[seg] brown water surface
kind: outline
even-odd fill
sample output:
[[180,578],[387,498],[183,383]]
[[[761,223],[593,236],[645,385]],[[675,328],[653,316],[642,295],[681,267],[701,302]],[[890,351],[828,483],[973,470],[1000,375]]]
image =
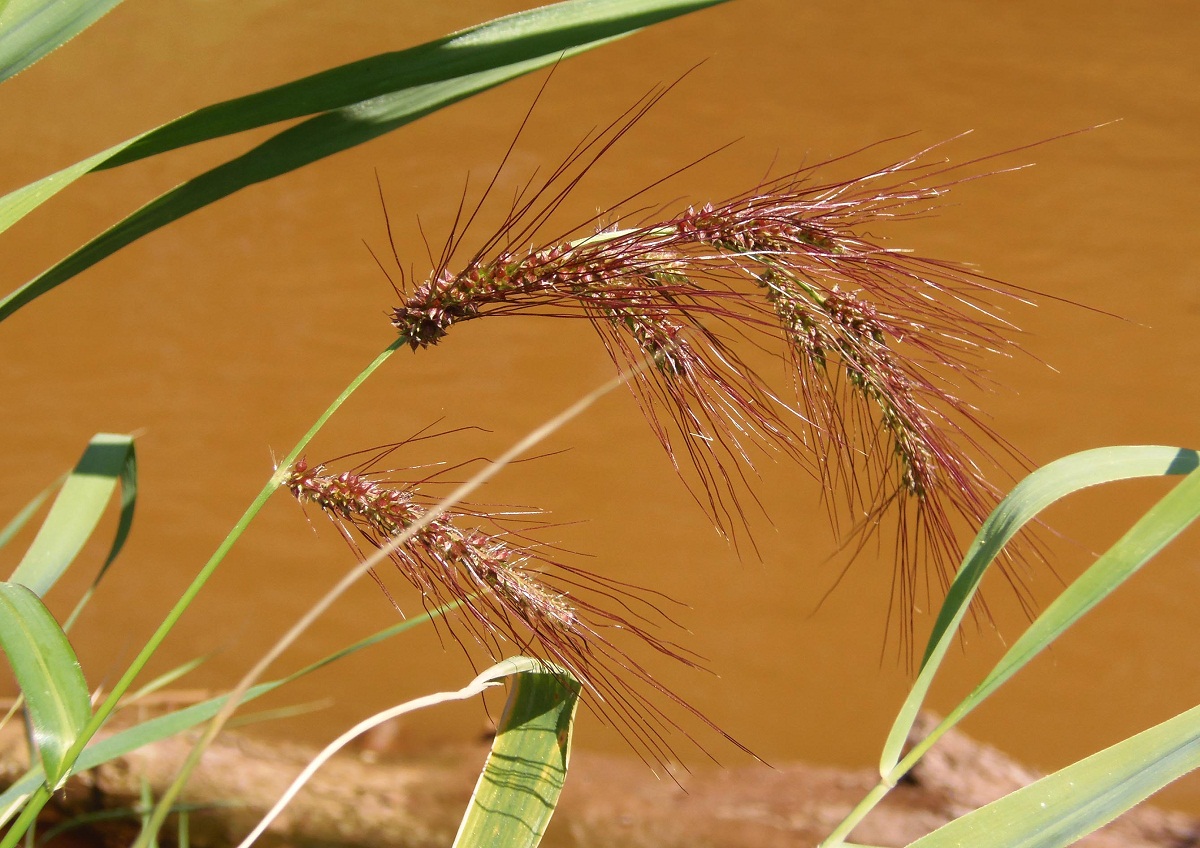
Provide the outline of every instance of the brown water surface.
[[[780,171],[914,132],[861,160],[865,169],[966,131],[946,152],[958,162],[1111,121],[1119,122],[997,160],[983,170],[1037,162],[1037,167],[964,185],[934,217],[880,234],[926,255],[974,263],[985,273],[1053,296],[1015,312],[1029,356],[995,362],[996,394],[977,398],[997,430],[1039,464],[1084,448],[1127,443],[1197,445],[1194,366],[1200,354],[1200,16],[1191,2],[1095,5],[1082,2],[816,4],[745,0],[672,22],[562,64],[543,95],[502,185],[505,194],[653,87],[702,62],[578,189],[570,224],[734,138],[738,144],[652,193],[656,203],[716,200],[752,186],[770,166]],[[543,75],[478,96],[364,146],[231,197],[138,242],[17,313],[0,330],[6,458],[0,515],[10,515],[69,465],[95,431],[139,431],[141,495],[132,539],[78,628],[76,640],[90,685],[111,684],[311,420],[392,337],[385,315],[395,296],[361,242],[388,251],[374,179],[384,184],[400,257],[420,277],[429,269],[415,216],[436,242],[449,229],[467,174],[477,186],[493,171]],[[819,609],[840,571],[815,484],[786,466],[764,467],[761,496],[774,524],[754,518],[761,558],[738,555],[718,539],[676,478],[627,394],[613,394],[551,441],[568,452],[512,468],[487,490],[486,501],[540,505],[566,524],[551,535],[596,570],[664,591],[687,603],[685,645],[704,656],[713,676],[655,661],[654,672],[765,759],[870,765],[910,678],[883,645],[892,567],[888,550],[865,552]],[[517,3],[260,3],[127,2],[74,42],[0,88],[2,191],[8,191],[187,111],[364,56],[407,47],[522,6]],[[1200,699],[1200,658],[1194,624],[1200,570],[1195,532],[1187,534],[966,722],[967,730],[1045,769],[1055,768],[1188,708]],[[414,464],[494,454],[612,373],[607,355],[584,324],[512,318],[464,325],[439,349],[399,355],[361,390],[309,450],[315,460],[399,439],[435,421],[490,430],[421,446],[401,459]],[[154,663],[157,673],[202,653],[210,656],[189,685],[227,687],[352,561],[334,530],[279,495],[242,540]],[[267,137],[263,131],[88,177],[4,235],[0,285],[9,291],[155,195]],[[404,698],[462,684],[472,673],[460,653],[427,627],[305,680],[271,705],[321,701],[328,709],[268,726],[266,732],[324,741],[355,720]],[[1089,492],[1052,511],[1051,557],[1061,576],[1074,575],[1166,487],[1156,482]],[[394,610],[367,583],[331,611],[278,666],[281,673],[396,620]],[[1003,639],[986,627],[971,636],[932,700],[945,711],[1000,657]],[[413,718],[400,742],[408,750],[477,734],[486,716],[472,703]],[[1024,619],[1001,585],[991,595],[1001,636],[1011,643]],[[1168,790],[1163,800],[1200,812],[1200,784],[1194,778]],[[585,721],[578,744],[622,750],[615,735]],[[83,569],[50,597],[64,611],[88,578]],[[1029,580],[1044,604],[1059,585],[1041,568]],[[742,757],[699,729],[697,736],[725,762]],[[1075,301],[1123,316],[1113,319],[1062,302]]]

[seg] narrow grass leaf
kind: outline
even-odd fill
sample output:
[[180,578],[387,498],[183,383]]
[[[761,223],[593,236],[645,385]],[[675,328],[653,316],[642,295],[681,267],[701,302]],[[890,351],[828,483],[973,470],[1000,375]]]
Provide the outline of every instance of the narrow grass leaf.
[[89,695],[83,675],[73,649],[58,623],[34,593],[22,585],[11,583],[0,583],[0,643],[10,662],[17,682],[26,702],[33,730],[34,742],[49,786],[55,790],[70,770],[65,756],[91,715]]
[[619,38],[646,26],[721,2],[725,0],[571,0],[513,15],[408,50],[373,57],[259,93],[206,108],[91,158],[88,169],[74,166],[49,178],[0,200],[0,230],[85,171],[123,163],[185,145],[304,115],[319,115],[280,134],[246,154],[206,173],[153,201],[0,301],[0,319],[146,233],[245,187],[279,175],[371,139],[487,88]]
[[26,504],[22,509],[0,532],[0,548],[4,547],[25,525],[41,506],[53,491],[60,487],[67,478],[68,474],[63,474],[59,479],[43,490]]
[[201,665],[207,660],[206,655],[189,660],[153,679],[141,688],[127,696],[126,703],[132,703],[148,696],[170,685],[190,673]]
[[532,847],[539,844],[556,806],[565,781],[570,752],[572,726],[579,699],[580,684],[563,670],[540,664],[515,677],[490,753],[456,837],[454,846],[495,845]]
[[113,157],[118,152],[128,147],[143,136],[139,135],[115,145],[37,181],[15,190],[0,198],[0,233],[5,231],[43,203],[84,175],[96,169],[98,165]]
[[[73,813],[71,818],[45,830],[39,828],[37,843],[38,848],[62,844],[57,838],[77,830],[85,829],[101,823],[139,819],[141,806],[117,807],[90,813]],[[176,837],[177,848],[188,848],[189,827],[188,823],[190,812],[204,812],[219,809],[231,809],[244,808],[246,803],[236,800],[178,804],[171,809],[177,814],[179,825]],[[79,839],[87,844],[87,831]],[[62,840],[73,844],[75,840]]]
[[881,756],[880,772],[885,778],[892,777],[916,717],[986,570],[1003,547],[1026,524],[1051,504],[1065,496],[1091,486],[1130,478],[1189,474],[1200,465],[1200,454],[1192,450],[1157,446],[1121,446],[1090,450],[1059,459],[1032,473],[1019,483],[987,519],[968,551],[944,602],[930,637],[918,676],[890,731]]
[[123,547],[132,523],[137,491],[136,459],[132,436],[100,433],[94,436],[56,498],[37,535],[9,580],[26,586],[42,597],[73,561],[94,531],[114,490],[120,485],[121,499],[119,524],[107,556],[95,580],[99,580]]
[[1069,845],[1107,823],[1174,780],[1200,766],[1200,705],[953,821],[912,844],[909,848],[947,848],[969,844],[975,848],[1052,848]]
[[6,823],[21,811],[30,795],[30,790],[26,792],[8,797],[4,804],[0,806],[0,824]]
[[122,0],[12,0],[5,4],[0,4],[0,83],[18,73],[73,37],[93,23],[118,4]]
[[494,19],[418,46],[357,61],[266,90],[203,108],[159,128],[104,165],[112,167],[176,148],[270,124],[364,103],[378,97],[466,77],[535,59],[547,64],[562,55],[590,48],[666,20],[726,2],[722,0],[567,0]]
[[150,813],[155,805],[154,797],[147,779],[142,775],[140,782],[140,795],[138,807],[139,819],[141,830],[140,835],[147,836],[149,848],[158,848],[157,833],[152,832],[147,835],[146,831],[150,820]]
[[281,175],[374,138],[454,102],[550,63],[557,56],[506,66],[501,69],[389,95],[312,118],[277,135],[247,153],[202,174],[153,200],[0,301],[0,321],[21,307],[141,237],[245,187]]
[[956,724],[1081,617],[1114,590],[1195,520],[1200,514],[1200,471],[1194,471],[1176,486],[1138,521],[1129,531],[1078,578],[1032,623],[991,672],[906,758],[906,762],[913,762],[950,728]]
[[[178,734],[209,720],[218,713],[227,700],[227,696],[218,696],[175,711],[155,717],[96,741],[83,750],[74,766],[76,771],[86,770],[143,747]],[[243,704],[338,660],[442,615],[453,607],[446,606],[404,621],[373,634],[285,677],[252,687],[241,700]],[[33,769],[0,794],[0,828],[21,807],[16,802],[36,789],[42,779],[42,770]]]

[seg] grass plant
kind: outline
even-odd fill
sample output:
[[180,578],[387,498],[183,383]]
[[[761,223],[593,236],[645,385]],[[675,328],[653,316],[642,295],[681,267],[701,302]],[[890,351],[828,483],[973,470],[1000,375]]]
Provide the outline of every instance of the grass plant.
[[[749,544],[747,508],[755,503],[755,464],[766,458],[789,461],[823,488],[852,549],[891,527],[896,563],[893,603],[907,644],[914,638],[908,616],[919,583],[936,574],[946,596],[913,685],[882,751],[879,784],[824,843],[838,846],[932,744],[1200,515],[1200,454],[1179,448],[1123,446],[1068,457],[1031,474],[1003,499],[984,473],[999,455],[1017,455],[963,398],[962,387],[978,382],[987,358],[1015,350],[1005,309],[1031,295],[959,266],[890,248],[874,234],[882,224],[923,214],[953,186],[993,166],[984,160],[949,166],[935,147],[889,161],[855,178],[825,181],[822,163],[766,180],[731,198],[669,213],[639,210],[643,192],[552,237],[544,231],[585,174],[670,88],[653,91],[516,196],[495,233],[466,248],[496,181],[461,215],[420,282],[406,279],[397,256],[392,324],[397,336],[342,392],[282,460],[245,512],[107,695],[94,705],[67,632],[40,601],[93,533],[108,502],[120,493],[120,520],[99,581],[131,531],[138,490],[133,438],[100,433],[63,483],[32,545],[0,592],[0,641],[21,686],[31,737],[30,771],[0,796],[5,848],[33,834],[39,812],[70,776],[131,749],[208,721],[179,779],[146,811],[139,845],[152,845],[206,746],[242,702],[417,624],[431,622],[464,643],[479,643],[497,662],[461,690],[402,704],[399,712],[476,694],[509,675],[519,675],[455,845],[536,845],[544,832],[566,777],[575,709],[582,698],[652,766],[673,762],[678,710],[706,720],[635,658],[636,645],[686,665],[697,661],[670,638],[664,598],[578,567],[536,541],[534,531],[467,505],[470,493],[608,392],[626,384],[700,507],[733,544]],[[181,146],[289,119],[303,121],[143,207],[0,301],[0,321],[122,246],[225,195],[385,133],[460,98],[667,18],[714,4],[708,0],[573,0],[481,25],[420,47],[369,59],[195,112],[0,198],[0,230],[93,169],[126,165]],[[399,351],[446,343],[459,322],[516,314],[583,320],[596,330],[619,372],[442,498],[429,495],[430,474],[412,480],[385,466],[393,449],[356,453],[358,464],[341,470],[303,458],[310,440],[358,387]],[[98,742],[93,737],[126,700],[149,660],[268,499],[281,487],[329,518],[351,545],[359,563],[224,696],[129,728]],[[905,752],[903,742],[989,567],[1007,568],[1014,538],[1050,504],[1085,487],[1138,476],[1183,476],[1179,484],[1033,622],[996,667],[927,739]],[[1066,845],[1200,763],[1200,715],[1194,709],[932,833],[917,845]],[[426,613],[276,682],[257,683],[266,668],[350,583],[389,563],[422,595]],[[14,2],[0,8],[0,80],[28,65],[115,4]],[[954,524],[960,519],[981,529],[959,566]],[[35,514],[43,493],[0,534],[2,544]]]

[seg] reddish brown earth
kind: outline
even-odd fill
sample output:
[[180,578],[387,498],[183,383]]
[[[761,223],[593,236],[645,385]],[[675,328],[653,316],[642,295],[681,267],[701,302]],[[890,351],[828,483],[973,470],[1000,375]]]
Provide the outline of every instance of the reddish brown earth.
[[[875,783],[873,773],[792,764],[701,770],[677,775],[678,782],[656,779],[642,764],[607,754],[576,752],[558,812],[544,843],[550,846],[625,847],[796,846],[817,844]],[[366,752],[338,757],[325,765],[259,843],[264,845],[383,846],[449,846],[487,750],[483,743],[412,761],[377,760]],[[1036,779],[1038,775],[997,750],[951,732],[852,834],[855,842],[881,846],[904,845],[952,819]],[[311,748],[229,735],[214,744],[187,789],[187,801],[212,807],[191,817],[189,832],[193,846],[233,845],[249,832],[315,752]],[[191,743],[177,738],[134,753],[72,780],[46,813],[46,826],[100,811],[127,808],[135,804],[143,782],[157,795],[175,774]],[[1144,804],[1080,843],[1093,848],[1200,845],[1200,820]],[[77,829],[70,845],[127,845],[136,831],[133,820],[116,820]],[[20,732],[11,725],[0,735],[0,783],[6,785],[20,774],[24,748]]]

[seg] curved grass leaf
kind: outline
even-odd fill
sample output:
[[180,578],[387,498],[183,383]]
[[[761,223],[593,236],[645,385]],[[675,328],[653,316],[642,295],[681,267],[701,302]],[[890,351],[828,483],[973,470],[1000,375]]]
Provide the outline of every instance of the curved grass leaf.
[[623,36],[651,24],[719,3],[725,0],[572,0],[497,20],[424,45],[347,65],[260,93],[208,107],[91,158],[89,169],[74,166],[0,199],[0,231],[87,170],[114,165],[189,144],[291,118],[323,113],[279,134],[248,153],[203,174],[156,199],[0,301],[0,321],[29,302],[145,234],[236,191],[362,143],[480,91]]
[[[886,780],[895,780],[935,741],[1062,632],[1162,548],[1200,514],[1200,454],[1191,450],[1153,446],[1100,448],[1068,456],[1035,471],[1014,488],[983,525],[951,587],[929,641],[921,671],[886,741],[879,770]],[[1075,581],[1038,617],[985,680],[924,740],[900,762],[901,752],[924,698],[984,573],[1002,547],[1021,527],[1053,502],[1085,487],[1128,478],[1184,474],[1190,475],[1139,520],[1130,531]]]
[[537,846],[555,809],[565,781],[571,746],[571,732],[580,692],[580,683],[563,670],[538,663],[526,673],[516,676],[490,753],[454,842],[455,848],[478,845]]
[[122,0],[11,0],[5,4],[0,2],[0,83],[20,72],[89,26],[118,4]]
[[1167,721],[1089,757],[945,825],[911,844],[910,848],[945,848],[968,845],[978,848],[1054,848],[1070,844],[1103,825],[1179,777],[1200,766],[1200,705]]
[[33,730],[34,740],[48,784],[53,790],[66,778],[69,768],[65,756],[91,715],[89,693],[73,649],[57,622],[34,593],[24,586],[12,583],[0,583],[0,640],[26,702]]
[[23,584],[42,597],[73,561],[95,529],[115,488],[120,484],[121,502],[119,524],[108,554],[95,580],[99,580],[123,547],[132,523],[137,493],[136,459],[133,438],[127,435],[101,433],[94,436],[56,498],[37,535],[10,578],[11,582]]
[[[77,830],[86,829],[102,823],[126,820],[135,820],[144,815],[144,807],[140,804],[130,807],[115,807],[88,813],[73,813],[72,817],[54,826],[39,830],[36,844],[37,848],[59,845],[65,842],[75,843],[71,840],[59,839]],[[174,843],[179,848],[189,848],[189,823],[191,811],[203,813],[217,809],[237,809],[246,807],[244,802],[237,800],[218,801],[214,800],[202,803],[184,803],[173,805],[171,812],[177,816],[178,828]],[[87,845],[89,835],[86,831],[79,839]]]
[[35,785],[21,794],[10,797],[0,808],[0,822],[7,822],[16,815],[20,811],[27,801],[32,790],[37,785]]

